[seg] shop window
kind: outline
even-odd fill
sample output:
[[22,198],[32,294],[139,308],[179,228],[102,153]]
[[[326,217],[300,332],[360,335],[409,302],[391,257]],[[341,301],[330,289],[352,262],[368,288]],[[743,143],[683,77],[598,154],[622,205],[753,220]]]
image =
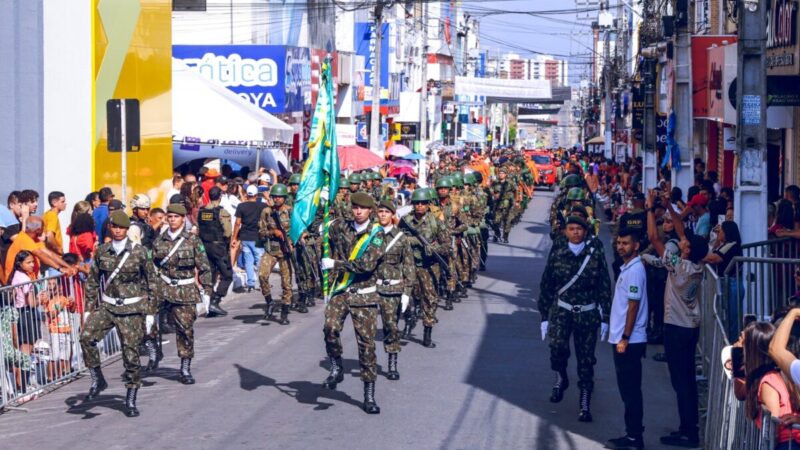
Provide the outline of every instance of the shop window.
[[207,0],[173,0],[173,11],[190,11],[205,12],[207,9]]

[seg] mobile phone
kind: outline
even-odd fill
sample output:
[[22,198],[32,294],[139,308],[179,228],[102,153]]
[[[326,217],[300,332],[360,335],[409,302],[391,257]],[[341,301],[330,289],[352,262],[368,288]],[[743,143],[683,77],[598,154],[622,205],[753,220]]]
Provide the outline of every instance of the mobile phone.
[[745,378],[746,376],[744,365],[744,361],[743,348],[739,347],[732,347],[731,350],[732,372],[734,378]]

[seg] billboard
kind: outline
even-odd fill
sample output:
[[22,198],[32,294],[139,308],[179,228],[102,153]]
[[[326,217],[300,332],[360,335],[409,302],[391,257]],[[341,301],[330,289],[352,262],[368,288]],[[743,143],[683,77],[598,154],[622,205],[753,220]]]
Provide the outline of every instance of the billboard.
[[310,105],[310,85],[309,50],[294,47],[259,45],[174,45],[172,49],[173,57],[181,60],[189,67],[208,79],[220,84],[262,109],[273,114],[302,112],[306,103],[306,92],[308,92],[308,101]]
[[[365,72],[364,85],[370,87],[374,86],[373,81],[374,74],[372,70],[375,62],[374,53],[376,42],[376,28],[372,22],[357,22],[354,35],[354,41],[355,54],[364,56],[365,62]],[[380,61],[381,68],[380,79],[380,87],[384,89],[389,89],[389,24],[382,24],[382,30],[383,38],[381,42]]]

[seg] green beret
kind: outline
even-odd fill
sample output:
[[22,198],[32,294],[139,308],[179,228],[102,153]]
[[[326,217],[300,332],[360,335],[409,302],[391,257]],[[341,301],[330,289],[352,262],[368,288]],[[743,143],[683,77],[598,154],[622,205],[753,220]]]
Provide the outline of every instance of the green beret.
[[110,214],[109,218],[109,222],[114,225],[119,227],[128,228],[131,226],[131,222],[129,218],[124,211],[120,210],[115,210]]
[[353,206],[359,206],[367,208],[375,208],[375,201],[370,195],[363,192],[355,192],[350,196],[351,202]]
[[588,224],[582,217],[573,215],[571,215],[567,217],[566,223],[567,225],[572,224],[577,224],[581,226],[585,229],[589,228],[588,227]]
[[170,213],[177,214],[182,216],[186,216],[187,212],[187,211],[184,205],[179,203],[172,203],[168,205],[166,213],[167,211],[168,215]]
[[379,202],[378,207],[387,209],[394,213],[396,212],[396,207],[394,203],[390,200],[384,199]]

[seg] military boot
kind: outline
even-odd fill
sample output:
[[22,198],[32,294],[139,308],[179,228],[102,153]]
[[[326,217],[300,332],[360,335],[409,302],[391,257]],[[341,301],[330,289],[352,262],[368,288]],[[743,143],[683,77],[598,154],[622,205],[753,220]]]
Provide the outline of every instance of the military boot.
[[302,313],[308,313],[308,310],[306,306],[306,295],[301,293],[297,301],[294,306],[294,308],[297,312]]
[[556,380],[553,386],[551,395],[550,402],[555,403],[559,403],[563,399],[564,391],[568,388],[569,384],[568,377],[566,371],[556,371]]
[[158,353],[155,341],[151,339],[147,339],[144,344],[147,353],[148,359],[147,365],[143,369],[146,373],[154,370],[158,367],[160,359]]
[[285,305],[281,305],[281,310],[280,317],[278,321],[279,325],[287,325],[291,322],[288,319],[289,309],[289,305],[283,304]]
[[342,361],[340,357],[330,357],[330,362],[331,364],[329,376],[324,380],[323,384],[323,388],[334,390],[336,389],[338,383],[342,382],[344,378],[343,365]]
[[407,340],[410,339],[412,332],[416,325],[417,318],[416,314],[412,312],[412,313],[405,315],[405,325],[402,337]]
[[509,238],[509,234],[508,232],[504,232],[502,242],[507,244],[509,241],[508,236]]
[[179,380],[183,384],[188,385],[195,384],[195,380],[192,375],[190,369],[191,371],[191,358],[181,358],[181,366]]
[[424,329],[423,346],[424,346],[428,348],[435,348],[436,344],[432,342],[432,336],[431,338],[432,331],[432,327],[424,327]]
[[313,291],[306,295],[306,299],[305,303],[306,307],[311,308],[315,306],[316,305],[315,301],[315,297]]
[[398,353],[388,353],[388,366],[387,379],[392,380],[398,380],[400,377],[397,367],[398,357]]
[[449,311],[453,310],[453,294],[448,292],[446,296],[445,297],[445,304],[443,308],[444,310]]
[[364,381],[364,402],[363,407],[364,411],[368,414],[380,414],[380,409],[376,403],[375,398],[375,381]]
[[139,416],[139,412],[136,406],[136,400],[138,388],[128,388],[126,395],[126,408],[125,415],[128,417],[135,417]]
[[215,294],[210,301],[207,317],[226,316],[228,313],[220,306],[221,298],[219,295]]
[[456,298],[458,298],[457,302],[458,302],[462,301],[459,299],[463,298],[467,298],[468,297],[468,293],[466,287],[462,284],[458,289],[458,290]]
[[584,388],[580,388],[579,409],[579,413],[578,420],[581,422],[592,422],[593,419],[590,410],[591,394],[591,390]]
[[265,295],[265,301],[266,305],[265,312],[263,319],[264,320],[271,320],[273,319],[274,309],[274,305],[273,300],[270,294],[266,294],[268,295]]
[[108,386],[100,367],[90,368],[89,373],[91,377],[91,383],[89,391],[86,396],[86,400],[91,400],[97,397],[101,391],[105,390]]

